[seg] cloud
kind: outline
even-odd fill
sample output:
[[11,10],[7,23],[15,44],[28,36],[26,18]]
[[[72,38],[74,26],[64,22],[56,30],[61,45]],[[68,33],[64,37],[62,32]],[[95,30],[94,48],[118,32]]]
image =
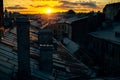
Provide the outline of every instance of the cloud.
[[[98,7],[95,2],[89,1],[91,2],[84,2],[83,0],[83,2],[76,0],[78,1],[74,1],[68,0],[70,1],[66,0],[31,0],[34,1],[58,1],[59,5],[55,4],[52,6],[52,7],[57,8],[64,9],[68,9],[72,8],[70,9],[77,8],[98,8]],[[29,5],[32,7],[36,8],[47,7],[51,7],[51,6],[52,4],[51,5],[43,4],[41,5]]]
[[98,7],[95,2],[81,2],[80,5],[87,7],[94,8],[98,8]]
[[66,9],[70,9],[75,7],[79,4],[78,3],[67,1],[59,1],[60,5],[54,6],[56,8]]
[[66,9],[69,9],[74,7],[72,6],[66,5],[60,6],[62,5],[58,6],[54,6],[54,8]]
[[68,5],[66,4],[73,5],[77,5],[79,3],[67,1],[58,1],[64,5]]
[[55,7],[59,8],[63,8],[67,9],[72,8],[98,8],[98,7],[95,2],[77,2],[63,1],[58,1],[62,4],[58,6]]
[[28,9],[25,7],[23,7],[19,5],[17,5],[13,6],[5,7],[8,9]]
[[35,6],[33,5],[29,5],[32,7],[36,8],[47,7],[49,5],[39,5]]

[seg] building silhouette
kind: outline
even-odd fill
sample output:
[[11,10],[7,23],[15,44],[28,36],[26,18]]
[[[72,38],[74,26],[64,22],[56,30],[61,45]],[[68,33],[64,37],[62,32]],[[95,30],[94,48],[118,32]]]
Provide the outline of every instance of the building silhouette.
[[119,41],[120,35],[120,27],[119,29],[120,23],[112,23],[113,27],[109,27],[106,29],[105,29],[98,31],[89,33],[90,37],[89,35],[89,42],[91,45],[91,47],[93,51],[91,55],[94,55],[94,58],[92,59],[95,59],[97,63],[96,63],[100,68],[100,74],[105,75],[119,75],[120,73],[119,74],[120,70],[119,68],[120,66],[120,48],[119,50],[120,46],[119,42],[120,40]]

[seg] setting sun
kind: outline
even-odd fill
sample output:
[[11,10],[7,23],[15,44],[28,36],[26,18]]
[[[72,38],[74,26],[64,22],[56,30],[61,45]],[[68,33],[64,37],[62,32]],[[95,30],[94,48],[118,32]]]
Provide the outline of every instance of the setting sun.
[[46,13],[50,14],[52,11],[50,8],[46,10]]
[[15,12],[19,12],[25,14],[47,14],[59,12],[65,12],[71,9],[75,11],[76,12],[87,12],[91,11],[91,10],[96,12],[97,11],[102,11],[102,10],[107,3],[120,2],[120,0],[3,0],[4,2],[4,9],[5,7],[8,11]]

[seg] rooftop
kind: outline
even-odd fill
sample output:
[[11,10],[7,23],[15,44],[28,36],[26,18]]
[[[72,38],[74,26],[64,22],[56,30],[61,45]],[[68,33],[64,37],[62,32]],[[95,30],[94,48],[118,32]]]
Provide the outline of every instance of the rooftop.
[[[10,78],[13,78],[17,72],[18,71],[18,67],[17,52],[17,42],[16,27],[12,28],[14,29],[9,29],[5,34],[3,39],[2,40],[0,44],[0,80],[13,80]],[[55,76],[56,74],[60,80],[67,79],[73,77],[80,76],[81,73],[90,75],[91,74],[91,70],[83,63],[76,60],[70,53],[70,51],[69,51],[60,43],[56,41],[56,42],[58,46],[57,51],[54,55],[53,53],[53,64]],[[44,79],[45,80],[53,80],[54,76],[49,75],[44,73],[39,70],[39,60],[40,52],[38,47],[33,44],[37,44],[33,42],[35,41],[33,40],[37,40],[38,36],[39,35],[35,33],[40,31],[37,31],[39,30],[34,28],[36,27],[31,26],[30,29],[30,51],[31,59],[30,57],[31,69],[31,75],[39,79],[40,78]],[[59,71],[59,75],[58,73]]]
[[[14,77],[18,69],[18,65],[17,54],[17,44],[16,39],[17,41],[16,32],[16,27],[13,28],[13,29],[5,33],[4,38],[4,40],[3,38],[0,44],[0,80],[11,80],[12,77]],[[39,64],[37,60],[31,57],[30,61],[31,67],[31,75],[38,78],[44,78],[42,79],[47,78],[48,78],[52,80],[52,75],[50,78],[46,73],[46,76],[43,72],[42,74],[40,70],[39,72],[39,68],[38,64]],[[30,52],[31,56],[39,55],[39,50],[32,46],[30,48]],[[31,35],[32,37],[32,32]]]
[[64,18],[59,21],[58,23],[66,23],[71,24],[73,22],[83,19],[88,18],[88,16],[82,17],[83,18],[79,17],[81,18],[74,16],[76,17],[67,18],[69,19],[64,19]]
[[113,23],[113,27],[112,28],[104,29],[106,30],[101,30],[94,32],[89,33],[90,35],[95,37],[98,38],[106,40],[117,44],[120,44],[120,37],[116,37],[115,34],[115,32],[120,32],[120,23]]

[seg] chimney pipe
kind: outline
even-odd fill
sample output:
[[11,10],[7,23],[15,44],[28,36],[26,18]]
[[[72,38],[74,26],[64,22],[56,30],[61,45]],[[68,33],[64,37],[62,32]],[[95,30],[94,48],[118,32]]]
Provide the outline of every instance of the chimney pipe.
[[29,29],[30,23],[28,19],[29,18],[25,18],[21,17],[23,18],[18,18],[16,19],[17,27],[17,39],[18,53],[18,80],[30,80],[31,73],[30,68],[30,44],[29,33]]

